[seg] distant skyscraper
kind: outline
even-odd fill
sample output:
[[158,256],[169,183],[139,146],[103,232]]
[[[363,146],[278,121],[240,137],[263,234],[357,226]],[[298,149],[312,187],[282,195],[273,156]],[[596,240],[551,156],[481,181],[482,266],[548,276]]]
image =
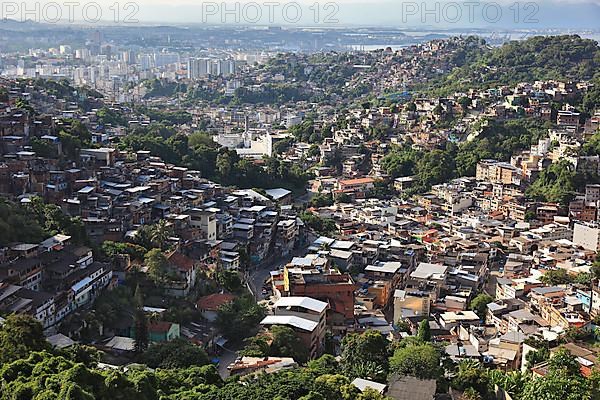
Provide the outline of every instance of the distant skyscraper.
[[236,65],[234,60],[221,60],[219,61],[220,65],[220,70],[222,75],[224,76],[228,76],[235,73]]
[[98,72],[97,67],[90,67],[89,72],[89,78],[91,83],[94,84],[97,82],[98,76],[99,75]]
[[127,50],[127,51],[122,52],[121,59],[122,57],[122,61],[129,65],[131,65],[135,63],[136,55],[134,54],[136,53],[131,50]]
[[112,46],[108,44],[101,46],[100,53],[101,55],[105,55],[109,61],[112,57]]
[[236,65],[234,60],[225,59],[193,58],[188,59],[188,79],[199,79],[209,76],[207,75],[216,76],[228,76],[236,72]]
[[220,76],[221,74],[221,65],[220,60],[212,60],[210,64],[210,74],[214,76]]
[[99,46],[102,44],[103,40],[103,33],[100,31],[97,30],[93,32],[92,37],[91,39],[93,44]]
[[90,39],[89,46],[88,46],[92,54],[96,55],[100,53],[101,46],[104,40],[104,39],[103,35],[101,31],[96,30],[92,34]]
[[139,63],[142,70],[148,70],[152,68],[153,64],[153,60],[152,56],[147,54],[142,54],[144,55],[140,55]]
[[90,56],[90,52],[88,49],[84,48],[80,49],[77,49],[75,52],[75,57],[76,59],[87,60]]
[[205,58],[190,58],[188,61],[188,78],[192,80],[203,78],[209,75],[209,66],[210,60]]
[[164,52],[160,53],[155,53],[154,56],[154,62],[156,67],[159,68],[168,65],[172,64],[176,64],[180,62],[180,58],[179,54],[175,53],[169,53]]

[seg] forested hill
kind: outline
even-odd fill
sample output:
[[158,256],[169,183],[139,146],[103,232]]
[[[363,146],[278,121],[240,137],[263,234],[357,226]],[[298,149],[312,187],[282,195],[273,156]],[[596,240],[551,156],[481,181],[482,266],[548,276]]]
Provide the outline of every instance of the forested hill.
[[529,82],[552,79],[561,80],[600,80],[600,48],[597,42],[574,35],[564,35],[560,36],[536,36],[523,41],[515,41],[509,42],[500,47],[491,49],[473,60],[457,68],[449,74],[434,81],[431,89],[441,94],[445,94],[470,88],[487,88],[502,85],[513,85],[520,82]]

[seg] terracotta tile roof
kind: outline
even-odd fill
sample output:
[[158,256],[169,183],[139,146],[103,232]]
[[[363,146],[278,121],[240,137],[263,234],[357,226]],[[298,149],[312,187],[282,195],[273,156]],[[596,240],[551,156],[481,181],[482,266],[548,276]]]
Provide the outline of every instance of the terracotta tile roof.
[[350,185],[368,184],[374,182],[374,178],[370,178],[366,177],[368,178],[357,178],[353,179],[341,180],[339,181],[340,185],[345,185],[343,186]]
[[148,329],[150,332],[161,333],[167,333],[173,324],[171,322],[161,321],[153,321],[148,324]]
[[231,302],[235,299],[234,295],[227,293],[216,293],[201,298],[197,301],[196,305],[199,310],[214,311],[218,310],[218,308],[227,303]]
[[193,269],[195,262],[190,258],[182,254],[177,252],[173,252],[168,258],[169,263],[179,268],[180,270],[189,271]]

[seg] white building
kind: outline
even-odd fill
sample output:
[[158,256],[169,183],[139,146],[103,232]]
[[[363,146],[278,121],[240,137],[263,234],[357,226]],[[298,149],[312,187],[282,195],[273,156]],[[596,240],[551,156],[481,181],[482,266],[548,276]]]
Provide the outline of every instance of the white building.
[[600,229],[597,225],[593,224],[575,223],[574,227],[573,236],[573,242],[577,245],[582,247],[587,250],[596,251],[600,248]]

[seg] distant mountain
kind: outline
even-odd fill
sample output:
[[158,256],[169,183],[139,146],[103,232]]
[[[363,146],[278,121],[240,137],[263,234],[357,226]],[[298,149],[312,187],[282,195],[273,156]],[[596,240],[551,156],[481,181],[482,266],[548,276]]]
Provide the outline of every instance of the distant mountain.
[[34,21],[28,20],[24,21],[20,21],[9,19],[3,18],[5,19],[0,19],[0,29],[4,30],[19,31],[29,31],[39,29],[44,29],[49,26],[46,24],[41,24]]

